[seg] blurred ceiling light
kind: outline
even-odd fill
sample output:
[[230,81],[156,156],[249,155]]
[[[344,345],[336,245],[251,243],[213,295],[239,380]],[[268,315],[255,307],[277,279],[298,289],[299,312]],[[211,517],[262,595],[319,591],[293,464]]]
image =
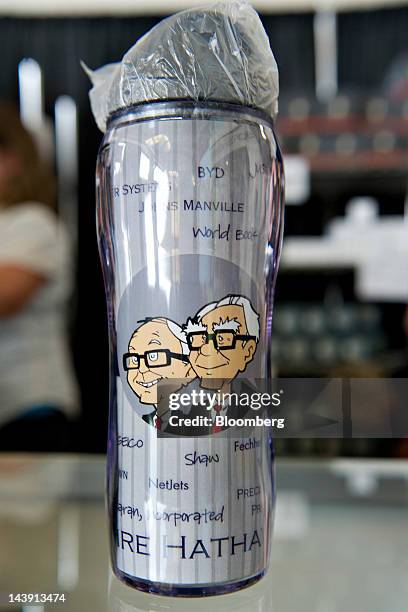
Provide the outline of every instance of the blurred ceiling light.
[[69,96],[64,95],[57,98],[55,105],[55,126],[57,146],[57,159],[58,169],[62,174],[66,180],[76,181],[77,177],[77,110],[75,101]]
[[56,159],[58,182],[58,210],[61,218],[69,232],[73,246],[75,247],[77,242],[78,221],[77,198],[78,156],[77,108],[74,100],[67,95],[58,97],[55,103],[55,127]]
[[31,58],[25,58],[18,65],[19,99],[20,107],[20,114],[22,122],[26,128],[32,135],[42,158],[53,163],[54,149],[52,125],[43,112],[43,81],[41,68],[37,61]]
[[337,17],[335,11],[327,7],[323,4],[317,11],[314,17],[315,68],[316,82],[316,97],[320,100],[325,102],[331,99],[336,95],[338,87],[337,60]]
[[29,130],[33,130],[41,128],[43,123],[43,101],[42,74],[40,66],[37,61],[31,58],[26,58],[21,61],[18,66],[19,91],[20,103],[20,113],[22,122]]

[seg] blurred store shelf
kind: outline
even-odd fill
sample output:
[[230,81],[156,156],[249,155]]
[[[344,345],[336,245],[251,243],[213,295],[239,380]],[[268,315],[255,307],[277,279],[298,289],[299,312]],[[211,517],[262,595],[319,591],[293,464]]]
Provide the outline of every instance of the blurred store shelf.
[[303,155],[308,161],[312,173],[337,175],[344,180],[344,176],[349,174],[356,175],[382,172],[390,177],[408,178],[408,100],[403,98],[396,101],[379,94],[369,95],[365,93],[346,92],[338,94],[326,103],[307,95],[286,94],[280,98],[280,114],[277,121],[277,129],[285,153]]

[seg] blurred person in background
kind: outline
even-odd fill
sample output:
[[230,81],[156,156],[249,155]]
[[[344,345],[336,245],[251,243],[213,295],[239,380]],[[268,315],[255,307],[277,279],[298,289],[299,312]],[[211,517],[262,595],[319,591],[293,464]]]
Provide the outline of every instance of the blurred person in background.
[[49,166],[41,159],[33,139],[21,122],[17,110],[11,106],[0,103],[0,450],[67,450],[70,417],[75,415],[78,405],[77,388],[68,347],[66,328],[67,302],[71,292],[70,253],[68,238],[58,221],[54,208],[55,179]]

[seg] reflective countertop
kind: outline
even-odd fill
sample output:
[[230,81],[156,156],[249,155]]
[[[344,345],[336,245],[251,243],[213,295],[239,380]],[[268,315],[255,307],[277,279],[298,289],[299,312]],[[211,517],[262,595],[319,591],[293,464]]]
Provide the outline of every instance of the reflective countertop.
[[[174,599],[141,593],[119,582],[110,572],[104,494],[105,458],[101,456],[0,454],[0,611],[17,610],[24,612],[51,610],[70,612],[114,612],[180,610],[197,612],[211,610],[253,612],[345,612],[406,612],[408,597],[408,462],[345,460],[321,461],[277,459],[278,500],[272,550],[272,563],[267,576],[255,585],[234,594],[202,599]],[[9,604],[9,595],[20,593],[65,593],[65,603],[35,605],[24,603]]]

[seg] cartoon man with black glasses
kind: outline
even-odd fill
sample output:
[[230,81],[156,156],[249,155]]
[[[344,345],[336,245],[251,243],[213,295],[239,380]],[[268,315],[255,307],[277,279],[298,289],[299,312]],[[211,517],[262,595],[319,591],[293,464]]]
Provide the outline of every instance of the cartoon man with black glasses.
[[253,360],[259,339],[260,328],[259,323],[259,316],[255,311],[248,298],[237,295],[228,295],[220,301],[209,304],[202,308],[193,318],[188,320],[184,327],[190,352],[189,359],[192,368],[200,380],[200,385],[205,388],[225,388],[239,373],[244,371],[249,363]]
[[[190,367],[188,356],[189,351],[184,332],[178,324],[168,319],[159,317],[140,321],[140,325],[133,333],[129,343],[128,352],[123,355],[123,367],[127,374],[127,382],[142,404],[151,404],[156,408],[161,398],[158,395],[158,383],[163,379],[174,379],[178,386],[174,391],[181,387],[181,381],[188,378],[190,371],[194,379],[195,376]],[[155,412],[148,416],[155,417]],[[148,423],[153,419],[147,418]]]

